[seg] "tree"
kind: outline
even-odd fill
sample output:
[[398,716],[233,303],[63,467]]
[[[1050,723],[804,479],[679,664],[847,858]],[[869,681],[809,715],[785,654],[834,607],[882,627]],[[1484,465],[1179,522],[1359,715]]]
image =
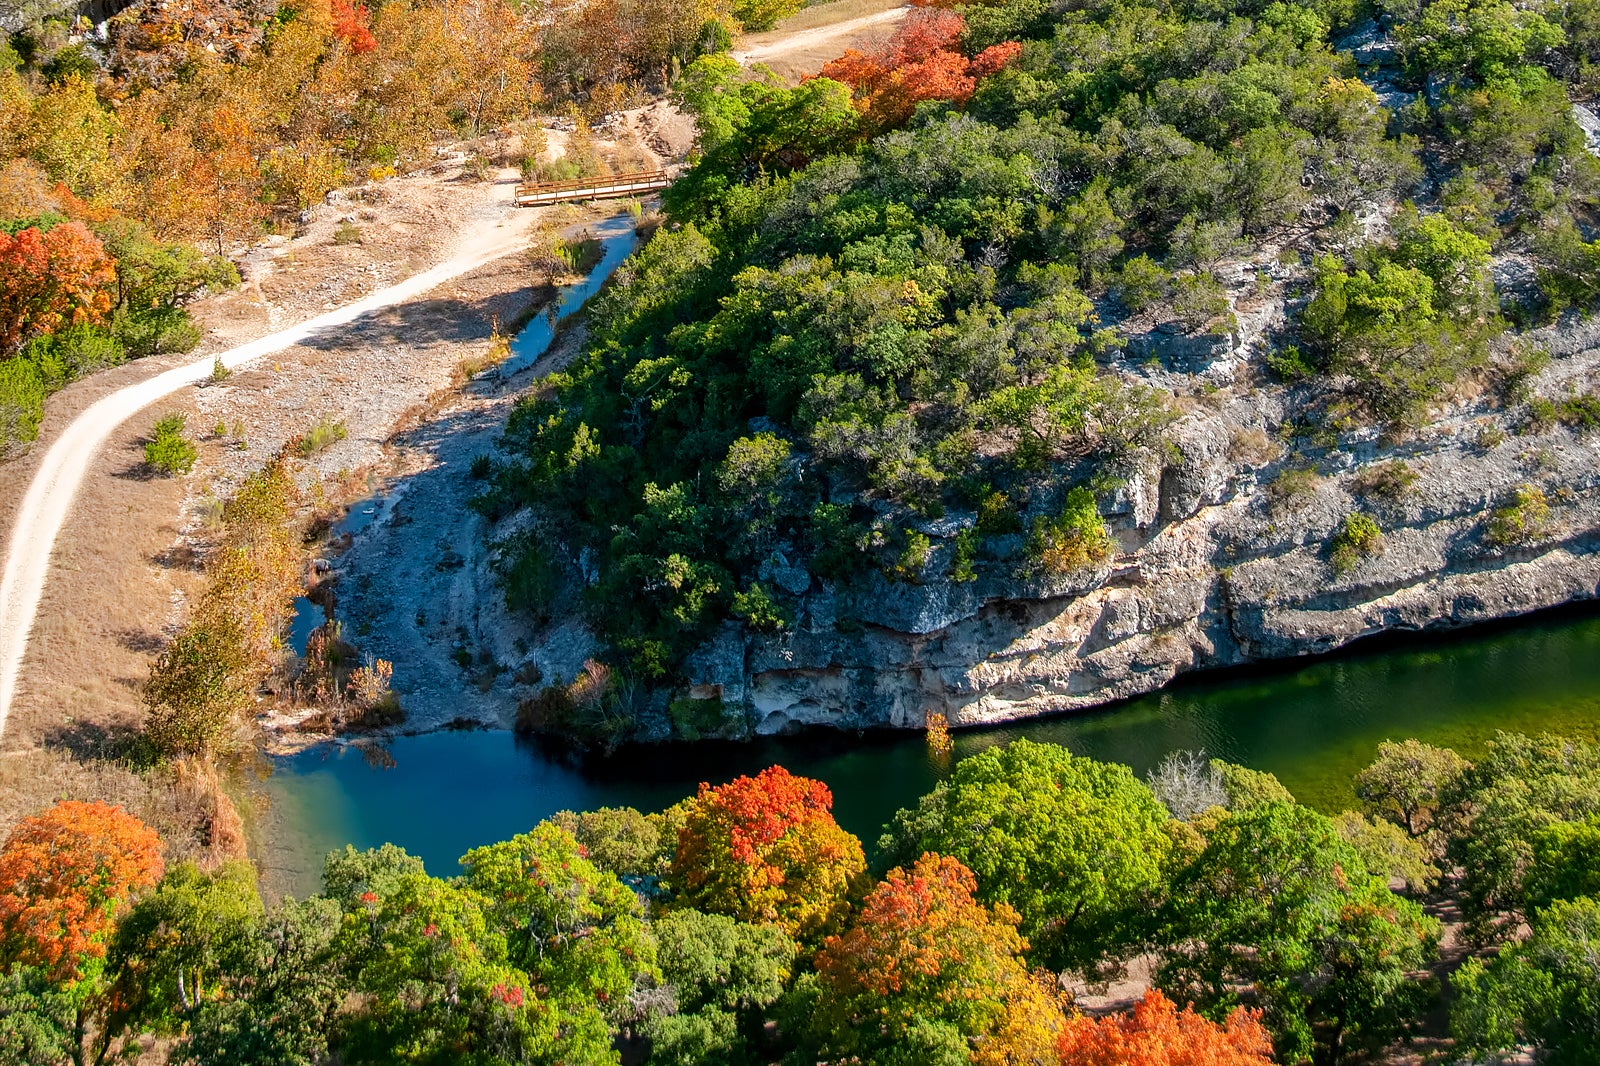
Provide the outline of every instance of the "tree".
[[1450,792],[1470,764],[1451,749],[1435,747],[1413,739],[1401,742],[1385,741],[1380,744],[1374,762],[1357,774],[1354,783],[1355,792],[1369,812],[1395,822],[1414,838],[1421,838],[1439,825],[1441,798]]
[[955,858],[928,853],[909,870],[893,869],[865,900],[858,918],[844,935],[830,937],[816,961],[821,992],[813,1024],[821,1054],[830,1060],[909,1064],[921,1061],[918,1029],[943,1034],[933,1042],[946,1046],[966,1044],[973,1063],[1033,1063],[1047,1060],[1063,1020],[1051,993],[1029,974],[1020,957],[1027,944],[1017,932],[1018,915],[1003,903],[990,912],[976,898],[977,879]]
[[960,14],[936,7],[914,7],[886,43],[868,55],[853,49],[825,65],[819,75],[849,85],[870,129],[882,130],[904,125],[920,102],[942,99],[963,106],[972,96],[978,77],[996,73],[1014,61],[1021,53],[1021,42],[1010,41],[994,45],[970,60],[960,51],[965,22]]
[[795,957],[796,945],[776,926],[745,924],[728,917],[681,909],[668,913],[652,924],[664,990],[671,996],[671,1010],[648,1017],[641,1030],[651,1043],[651,1064],[692,1066],[747,1062],[747,1049],[762,1025],[761,1011],[781,996]]
[[851,884],[866,868],[860,841],[839,827],[831,815],[832,795],[824,783],[794,775],[775,765],[753,777],[743,776],[715,789],[704,783],[685,813],[671,872],[685,905],[747,921],[776,923],[801,943],[816,941],[845,917]]
[[1078,757],[1059,746],[1019,740],[959,762],[952,776],[910,810],[898,811],[879,847],[887,862],[905,863],[905,856],[931,850],[957,859],[975,874],[979,898],[992,905],[1005,904],[1015,909],[1032,947],[1031,959],[1053,969],[1088,969],[1140,938],[1153,901],[1166,880],[1165,862],[1171,839],[1163,829],[1169,813],[1127,767]]
[[188,1036],[175,1052],[175,1061],[203,1065],[222,1062],[257,1062],[296,1066],[314,1066],[327,1061],[330,1037],[336,1030],[336,1018],[351,990],[339,941],[342,924],[341,910],[333,900],[318,896],[304,901],[284,900],[260,920],[250,925],[231,957],[225,977],[226,995],[205,999],[189,1019]]
[[115,279],[114,267],[98,238],[78,221],[59,222],[45,231],[33,225],[12,235],[0,228],[0,358],[15,352],[30,336],[52,333],[66,325],[97,323],[111,310],[111,286]]
[[1390,881],[1401,880],[1410,892],[1419,893],[1431,888],[1439,879],[1440,871],[1421,842],[1407,835],[1403,829],[1391,822],[1371,819],[1356,812],[1346,811],[1334,817],[1333,822],[1341,837],[1355,849],[1369,871]]
[[1490,962],[1470,958],[1452,980],[1460,996],[1452,1012],[1452,1027],[1463,1050],[1489,1056],[1531,1047],[1541,1053],[1537,1060],[1557,1066],[1586,1066],[1594,1061],[1595,1048],[1600,1047],[1600,958],[1600,901],[1584,897],[1555,903],[1535,916],[1527,940],[1505,948]]
[[1328,818],[1301,806],[1269,802],[1224,817],[1212,830],[1203,853],[1174,878],[1167,907],[1158,985],[1177,999],[1190,1001],[1215,1020],[1238,1004],[1240,989],[1251,990],[1274,1037],[1278,1054],[1291,1062],[1318,1053],[1335,1061],[1353,1048],[1383,1045],[1419,1011],[1427,989],[1407,976],[1433,957],[1440,926],[1416,904],[1392,894],[1382,879],[1369,874],[1359,854],[1342,840]]
[[463,885],[482,900],[486,918],[504,939],[507,960],[526,975],[545,999],[568,1017],[565,1023],[586,1032],[607,1033],[605,1018],[622,1008],[640,975],[654,975],[653,945],[645,931],[638,897],[612,874],[599,871],[581,853],[581,847],[571,834],[550,822],[542,822],[530,832],[500,843],[475,849],[462,856]]
[[1600,746],[1550,734],[1533,736],[1500,733],[1488,744],[1486,754],[1462,774],[1443,802],[1463,812],[1451,823],[1446,850],[1447,864],[1462,869],[1460,902],[1471,935],[1482,942],[1509,936],[1529,915],[1528,874],[1535,862],[1540,833],[1563,823],[1582,823],[1600,813]]
[[66,801],[18,823],[0,851],[0,962],[9,967],[40,966],[50,971],[57,980],[68,983],[95,976],[101,967],[116,920],[137,894],[155,884],[162,875],[161,840],[155,831],[119,807],[101,803]]
[[668,832],[661,815],[646,815],[632,808],[607,808],[577,813],[565,810],[552,816],[550,821],[573,835],[585,851],[585,856],[597,869],[614,874],[636,889],[645,887],[647,882],[664,874],[670,863],[670,849],[676,842],[676,832]]
[[584,1025],[565,1035],[560,1029],[562,1014],[539,1001],[528,978],[508,963],[505,937],[490,926],[484,900],[472,890],[421,874],[407,874],[391,885],[389,895],[364,894],[347,918],[344,951],[354,971],[353,991],[367,997],[364,1009],[339,1026],[337,1047],[344,1060],[352,1063],[482,1061],[529,1061],[554,1053],[558,1040],[569,1040],[576,1053],[606,1062],[610,1036],[604,1026]]
[[202,609],[187,621],[153,664],[142,695],[147,710],[144,735],[159,756],[171,758],[212,753],[231,748],[240,714],[248,704],[255,685],[250,670],[252,662],[241,626],[231,612]]
[[262,918],[262,905],[257,893],[254,867],[244,860],[225,863],[214,873],[205,873],[190,861],[171,867],[153,891],[137,902],[119,922],[108,958],[110,968],[115,974],[116,1024],[137,1023],[156,1031],[174,1030],[205,1001],[216,997]]
[[1156,769],[1148,772],[1146,780],[1153,793],[1174,818],[1188,820],[1213,808],[1225,808],[1229,806],[1230,799],[1219,772],[1206,761],[1204,751],[1179,751],[1168,754]]
[[1180,1012],[1159,990],[1151,989],[1131,1012],[1095,1018],[1081,1015],[1068,1019],[1057,1046],[1063,1066],[1267,1066],[1273,1061],[1271,1035],[1259,1021],[1260,1012],[1241,1007],[1233,1009],[1220,1024],[1208,1020],[1187,1007]]

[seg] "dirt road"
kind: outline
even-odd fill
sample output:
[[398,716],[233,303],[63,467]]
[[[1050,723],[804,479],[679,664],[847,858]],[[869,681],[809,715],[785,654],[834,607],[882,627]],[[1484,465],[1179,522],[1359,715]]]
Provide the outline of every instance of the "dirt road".
[[732,58],[745,65],[756,63],[767,64],[783,76],[815,73],[824,63],[851,47],[863,47],[879,36],[886,37],[908,14],[910,6],[899,6],[849,19],[807,28],[781,28],[771,33],[752,35],[741,40],[740,46],[731,53]]
[[231,370],[351,323],[375,311],[402,303],[525,246],[529,217],[517,216],[515,220],[468,238],[449,260],[353,303],[231,349],[163,373],[100,399],[76,418],[47,451],[23,499],[13,527],[0,584],[0,733],[9,713],[19,673],[48,573],[57,535],[66,520],[85,473],[118,425],[148,405],[208,377],[216,358]]

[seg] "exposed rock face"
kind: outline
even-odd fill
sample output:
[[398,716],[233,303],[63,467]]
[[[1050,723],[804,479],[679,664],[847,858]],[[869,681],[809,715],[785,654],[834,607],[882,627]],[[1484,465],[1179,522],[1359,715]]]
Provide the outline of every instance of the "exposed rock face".
[[[1459,626],[1600,596],[1600,437],[1559,426],[1517,434],[1526,412],[1486,396],[1458,400],[1426,430],[1393,445],[1364,429],[1286,456],[1268,428],[1284,422],[1288,397],[1282,387],[1247,388],[1248,353],[1236,349],[1217,360],[1209,378],[1216,385],[1173,430],[1173,452],[1100,503],[1124,550],[1100,569],[1049,581],[1018,578],[1013,561],[985,559],[977,581],[956,585],[945,577],[956,520],[917,585],[874,576],[849,591],[813,586],[793,635],[750,640],[732,626],[690,662],[697,694],[721,696],[731,718],[762,734],[804,725],[922,727],[926,711],[944,712],[957,725],[977,725],[1088,707],[1154,690],[1186,671],[1320,653],[1381,631]],[[1535,394],[1552,398],[1592,388],[1600,375],[1600,325],[1572,322],[1534,336],[1553,358],[1530,384]],[[1535,536],[1512,546],[1495,546],[1485,534],[1492,515],[1526,484],[1544,492],[1551,514]],[[1348,514],[1359,511],[1375,516],[1385,535],[1382,551],[1337,574],[1328,545]],[[1405,461],[1418,478],[1396,499],[1360,492],[1361,472],[1392,458]],[[1296,495],[1274,490],[1271,483],[1285,468],[1314,461],[1320,480]]]

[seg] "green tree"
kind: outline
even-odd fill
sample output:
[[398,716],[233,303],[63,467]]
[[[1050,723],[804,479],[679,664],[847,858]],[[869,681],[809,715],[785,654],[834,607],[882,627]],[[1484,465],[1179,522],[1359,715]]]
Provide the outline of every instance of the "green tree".
[[924,852],[938,852],[960,860],[976,875],[979,898],[990,904],[1007,904],[1020,914],[1022,931],[1032,945],[1030,957],[1049,968],[1087,970],[1141,938],[1152,902],[1164,886],[1170,839],[1164,828],[1169,813],[1127,767],[1074,756],[1059,746],[1020,740],[961,761],[951,776],[911,809],[898,812],[879,845],[883,862],[900,864]]
[[343,914],[337,903],[321,895],[302,901],[285,899],[250,927],[228,959],[224,995],[206,998],[190,1016],[187,1035],[174,1052],[174,1061],[198,1066],[226,1062],[272,1063],[281,1066],[315,1066],[326,1061],[340,1025],[348,1016],[340,1016],[352,989],[342,948]]
[[1385,741],[1380,744],[1374,761],[1355,776],[1354,791],[1369,812],[1394,822],[1414,838],[1420,838],[1439,827],[1443,798],[1451,793],[1470,764],[1451,749],[1432,746],[1411,738],[1401,742]]
[[1600,901],[1585,897],[1555,903],[1535,916],[1527,940],[1508,946],[1490,961],[1470,958],[1452,980],[1460,995],[1452,1011],[1452,1028],[1463,1050],[1482,1055],[1515,1052],[1530,1047],[1540,1052],[1539,1061],[1559,1066],[1582,1066],[1593,1062],[1595,1050],[1600,1044],[1600,955],[1594,946],[1600,942]]
[[1509,935],[1528,915],[1530,904],[1526,879],[1542,832],[1564,823],[1583,823],[1600,812],[1600,748],[1585,742],[1549,734],[1534,736],[1499,733],[1487,746],[1486,754],[1462,774],[1446,800],[1462,814],[1451,823],[1446,851],[1448,865],[1461,868],[1460,901],[1470,934],[1482,941]]
[[157,1031],[173,1031],[206,1000],[216,998],[264,915],[252,864],[233,860],[208,875],[190,861],[170,867],[160,883],[119,922],[109,957],[121,1019]]
[[600,871],[581,854],[582,848],[570,833],[550,822],[542,822],[531,831],[504,842],[475,849],[462,856],[463,885],[480,899],[497,937],[503,937],[508,961],[527,976],[546,1001],[564,1013],[563,1029],[571,1026],[609,1045],[607,1018],[622,1009],[639,976],[654,975],[653,943],[645,932],[639,898],[614,875]]
[[650,1062],[662,1066],[688,1066],[747,1063],[751,1043],[759,1037],[762,1011],[781,996],[795,958],[796,946],[778,927],[740,923],[726,916],[679,909],[651,923],[664,987],[671,994],[673,1010],[648,1017],[641,1030],[651,1043]]
[[1249,989],[1263,1010],[1281,1059],[1295,1062],[1318,1054],[1334,1060],[1357,1048],[1383,1046],[1419,1012],[1428,990],[1407,975],[1432,959],[1440,926],[1414,903],[1394,895],[1323,815],[1293,804],[1267,803],[1223,818],[1211,832],[1203,853],[1173,879],[1158,984],[1178,1002],[1192,1002],[1215,1021],[1239,1003],[1241,989]]

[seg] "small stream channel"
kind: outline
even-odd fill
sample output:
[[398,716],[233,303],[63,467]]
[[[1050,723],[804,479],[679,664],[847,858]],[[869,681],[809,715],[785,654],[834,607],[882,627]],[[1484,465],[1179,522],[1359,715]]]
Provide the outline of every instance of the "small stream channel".
[[[364,848],[392,841],[424,859],[431,871],[448,876],[466,849],[513,836],[558,810],[623,804],[656,811],[692,793],[699,781],[720,781],[778,762],[831,785],[838,821],[872,847],[886,819],[930,789],[956,761],[1019,736],[1064,744],[1076,753],[1123,762],[1144,774],[1174,749],[1196,749],[1277,774],[1302,801],[1332,812],[1354,804],[1349,780],[1385,739],[1415,737],[1473,754],[1498,731],[1553,731],[1600,739],[1600,610],[1574,609],[1456,634],[1384,640],[1324,659],[1177,683],[1166,690],[1102,711],[957,734],[953,757],[934,758],[919,735],[823,733],[738,744],[718,743],[626,750],[608,759],[577,761],[550,753],[502,731],[440,732],[395,738],[379,751],[331,743],[276,761],[266,782],[269,884],[304,895],[318,890],[322,854],[348,843]],[[631,218],[620,216],[590,228],[604,243],[603,260],[583,282],[562,291],[555,316],[539,315],[516,337],[502,375],[530,367],[553,340],[556,322],[581,308],[637,243]],[[387,513],[403,486],[358,503],[334,532],[356,535]],[[321,609],[305,600],[308,616],[320,623]],[[304,647],[298,619],[290,637]]]

